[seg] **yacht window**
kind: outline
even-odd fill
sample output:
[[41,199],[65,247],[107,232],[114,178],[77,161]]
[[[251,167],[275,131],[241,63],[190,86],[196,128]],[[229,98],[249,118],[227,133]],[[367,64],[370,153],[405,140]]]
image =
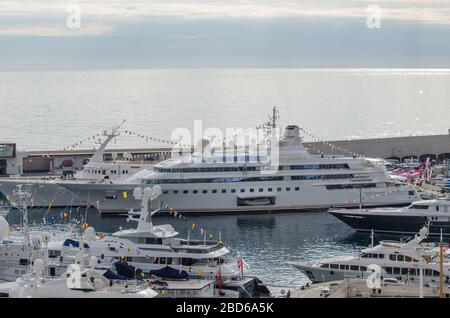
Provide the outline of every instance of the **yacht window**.
[[218,190],[214,189],[213,188],[212,193],[217,193],[217,191]]
[[20,259],[19,262],[20,265],[26,265],[24,266],[28,265],[28,259]]
[[389,260],[392,261],[396,261],[396,255],[392,254],[389,255]]
[[254,192],[254,189],[252,188],[251,187],[250,192]]
[[281,188],[277,188],[277,191],[280,192],[281,192]]
[[384,254],[378,254],[378,258],[383,259],[384,258]]
[[367,267],[363,266],[360,266],[360,271],[367,271]]
[[329,268],[329,264],[323,264],[319,267],[324,268]]
[[350,270],[354,271],[358,271],[359,270],[359,266],[355,265],[350,265]]
[[165,191],[164,189],[163,194],[168,194],[170,192],[166,190]]
[[408,256],[405,256],[405,261],[408,262],[412,262],[412,258]]
[[243,193],[245,192],[245,189],[240,189],[240,192]]
[[402,255],[397,255],[397,261],[399,261],[403,262],[404,260],[404,256]]
[[439,206],[436,206],[436,211],[439,211]]
[[178,190],[174,190],[173,192],[174,194],[178,194],[180,192]]
[[392,274],[393,271],[391,267],[386,267],[385,270],[387,274]]
[[295,191],[299,191],[301,189],[299,187],[295,187]]
[[259,192],[263,192],[263,188],[259,188]]
[[193,193],[196,194],[198,193],[198,190],[193,190]]
[[106,191],[105,194],[105,198],[108,199],[117,199],[117,196],[115,191]]
[[418,209],[428,209],[428,205],[412,205],[411,208]]
[[183,190],[184,195],[185,194],[188,194],[188,190]]
[[398,275],[400,274],[400,268],[393,268],[393,274]]
[[370,255],[369,257],[370,254],[365,254],[365,253],[360,256],[363,258],[370,258]]
[[286,191],[290,191],[291,189],[292,188],[288,187],[287,186]]
[[105,175],[106,175],[106,170],[102,170],[102,174]]
[[236,189],[231,189],[231,191],[230,189],[231,193],[235,193],[236,191]]
[[401,274],[404,275],[408,275],[409,271],[408,272],[408,268],[402,268],[401,270]]
[[330,264],[330,268],[334,269],[338,269],[339,268],[338,264]]
[[341,264],[340,267],[341,270],[347,270],[350,268],[348,267],[350,266]]
[[146,244],[162,244],[162,238],[146,238],[145,243]]
[[222,193],[226,193],[227,192],[226,189],[222,189],[221,192]]
[[272,188],[268,188],[268,192],[272,192]]
[[202,193],[205,194],[209,192],[207,190],[203,190]]

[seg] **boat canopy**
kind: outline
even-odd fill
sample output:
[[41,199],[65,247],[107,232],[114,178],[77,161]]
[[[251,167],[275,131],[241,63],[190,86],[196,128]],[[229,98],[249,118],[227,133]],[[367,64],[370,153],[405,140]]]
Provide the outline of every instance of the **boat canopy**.
[[169,266],[164,267],[158,270],[153,270],[149,273],[152,275],[165,278],[182,279],[186,279],[190,276],[189,275],[186,271],[173,268]]
[[[80,246],[80,242],[77,241],[72,239],[66,239],[63,244],[63,246],[72,247],[74,247],[79,248]],[[89,245],[86,243],[84,243],[84,248],[89,248]]]

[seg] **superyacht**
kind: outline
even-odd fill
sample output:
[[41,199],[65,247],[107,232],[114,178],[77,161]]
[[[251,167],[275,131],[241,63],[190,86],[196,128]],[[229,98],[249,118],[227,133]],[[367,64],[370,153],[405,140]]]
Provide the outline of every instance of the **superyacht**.
[[126,178],[138,172],[150,172],[154,163],[143,161],[136,161],[125,153],[123,159],[117,159],[113,154],[113,160],[108,162],[104,162],[104,153],[107,146],[110,142],[120,134],[119,130],[123,123],[115,126],[110,132],[106,131],[103,132],[105,139],[96,150],[85,166],[79,171],[77,171],[71,180],[61,180],[62,177],[53,177],[49,176],[43,177],[16,177],[0,178],[0,191],[9,201],[13,198],[12,194],[18,184],[24,184],[33,194],[31,203],[31,207],[72,207],[87,206],[89,203],[87,199],[82,197],[62,186],[65,182],[75,182],[83,180],[87,182],[102,182],[106,180],[118,180]]
[[[331,207],[357,207],[361,205],[365,207],[407,205],[421,198],[411,186],[392,177],[388,174],[383,160],[353,156],[349,157],[333,155],[313,154],[303,145],[299,126],[291,125],[285,129],[284,137],[277,141],[279,151],[277,167],[273,166],[267,155],[262,155],[259,146],[255,152],[235,147],[231,151],[224,148],[223,152],[206,154],[197,150],[178,159],[169,159],[155,165],[153,171],[147,174],[141,173],[128,179],[101,183],[77,182],[67,182],[62,185],[98,208],[101,213],[120,213],[139,208],[139,201],[135,200],[129,195],[137,185],[143,187],[158,185],[162,188],[161,200],[177,211],[187,213],[246,213],[280,211],[292,211],[318,209],[325,210]],[[277,113],[275,108],[271,120],[264,128],[273,131],[277,128]],[[271,152],[269,148],[264,154]],[[275,171],[267,174],[270,169]]]
[[[358,255],[340,256],[308,262],[290,262],[290,265],[301,271],[314,283],[318,283],[339,280],[352,277],[364,279],[372,275],[376,268],[380,268],[380,275],[384,278],[394,278],[400,281],[414,281],[419,282],[421,277],[425,283],[438,283],[440,280],[440,254],[439,247],[432,243],[423,243],[422,241],[428,237],[428,227],[424,226],[413,240],[406,242],[382,241],[377,245],[362,250]],[[446,255],[445,259],[442,264],[443,272],[443,281],[448,285],[450,278],[450,263]]]

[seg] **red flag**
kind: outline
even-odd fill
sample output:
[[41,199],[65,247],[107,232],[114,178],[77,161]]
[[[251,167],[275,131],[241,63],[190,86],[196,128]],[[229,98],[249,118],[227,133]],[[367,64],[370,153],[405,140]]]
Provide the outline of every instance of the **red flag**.
[[219,268],[219,270],[216,274],[216,275],[218,282],[219,288],[219,292],[223,291],[222,290],[222,282],[221,271]]

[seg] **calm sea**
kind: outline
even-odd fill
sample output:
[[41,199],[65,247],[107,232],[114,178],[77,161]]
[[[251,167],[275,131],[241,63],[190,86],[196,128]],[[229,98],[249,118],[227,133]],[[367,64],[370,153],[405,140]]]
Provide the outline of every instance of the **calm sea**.
[[[192,129],[194,119],[202,119],[204,128],[254,127],[265,121],[273,106],[279,106],[282,125],[297,124],[316,135],[328,139],[354,138],[425,134],[444,134],[449,128],[450,70],[414,70],[376,69],[366,70],[240,69],[152,69],[148,70],[118,70],[63,72],[0,72],[0,140],[17,142],[20,149],[59,149],[98,133],[123,119],[128,120],[123,128],[151,137],[169,137],[174,128],[181,127]],[[158,146],[130,136],[117,139],[117,146]],[[83,143],[84,148],[93,145]]]

